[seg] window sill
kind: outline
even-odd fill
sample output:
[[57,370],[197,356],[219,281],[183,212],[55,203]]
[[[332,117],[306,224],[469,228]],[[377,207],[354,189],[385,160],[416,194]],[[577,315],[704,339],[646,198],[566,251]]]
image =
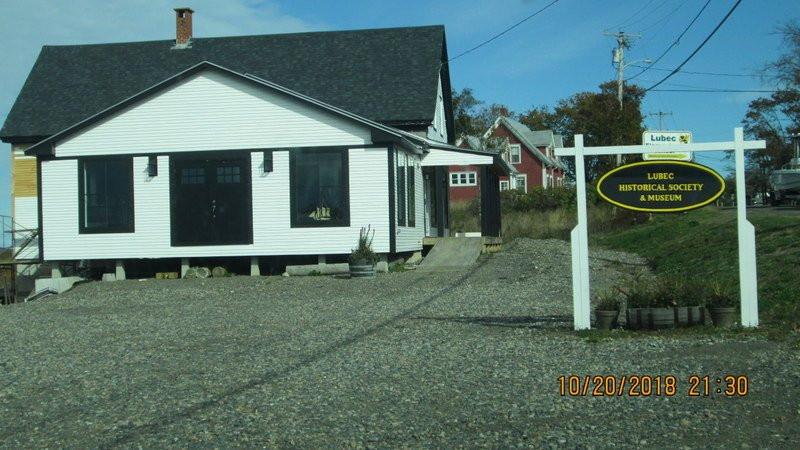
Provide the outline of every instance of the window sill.
[[345,228],[350,227],[350,222],[348,221],[346,222],[324,223],[297,223],[293,222],[290,224],[290,228],[325,228],[340,227]]
[[135,233],[135,229],[129,229],[80,229],[78,234],[131,234]]

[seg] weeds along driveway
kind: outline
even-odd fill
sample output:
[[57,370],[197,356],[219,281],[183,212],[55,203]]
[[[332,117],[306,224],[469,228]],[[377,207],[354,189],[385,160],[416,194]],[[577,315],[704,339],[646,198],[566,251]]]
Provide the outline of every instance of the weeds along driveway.
[[[85,284],[60,296],[33,303],[0,308],[0,447],[135,447],[238,446],[367,447],[484,445],[493,446],[718,446],[798,447],[798,353],[787,344],[767,341],[756,334],[618,334],[625,337],[595,340],[572,332],[568,245],[559,241],[517,240],[507,251],[482,259],[474,269],[466,272],[384,274],[373,280],[343,280],[324,277],[286,278],[276,277],[193,280],[156,280]],[[560,396],[558,376],[569,375],[676,375],[678,383],[676,396],[622,397]],[[749,394],[738,398],[687,396],[690,374],[749,375]],[[615,252],[596,252],[592,261],[594,281],[599,285],[618,282],[628,271],[641,269],[641,259]]]

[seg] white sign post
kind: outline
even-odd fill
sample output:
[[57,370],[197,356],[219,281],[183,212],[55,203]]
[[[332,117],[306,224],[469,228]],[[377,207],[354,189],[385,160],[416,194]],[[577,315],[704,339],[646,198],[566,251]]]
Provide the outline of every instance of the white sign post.
[[[583,147],[583,135],[575,135],[575,146],[571,148],[555,148],[555,156],[570,156],[575,157],[578,223],[571,233],[574,322],[575,330],[589,329],[591,313],[590,308],[590,292],[586,190],[584,157],[593,155],[640,154],[648,151],[645,145],[593,147]],[[737,201],[740,294],[741,304],[741,324],[746,327],[758,327],[758,308],[755,239],[754,227],[746,220],[746,204],[742,201]],[[744,141],[742,127],[737,127],[734,131],[734,141],[682,144],[664,144],[662,148],[666,152],[685,152],[735,150],[736,183],[736,199],[746,199],[745,191],[744,150],[766,149],[765,140]]]

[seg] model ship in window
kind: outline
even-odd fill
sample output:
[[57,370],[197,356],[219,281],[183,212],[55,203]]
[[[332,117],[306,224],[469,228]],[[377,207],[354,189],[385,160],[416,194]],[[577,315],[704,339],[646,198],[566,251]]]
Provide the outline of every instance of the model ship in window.
[[310,218],[319,221],[324,220],[331,220],[331,208],[323,206],[319,206],[307,216]]

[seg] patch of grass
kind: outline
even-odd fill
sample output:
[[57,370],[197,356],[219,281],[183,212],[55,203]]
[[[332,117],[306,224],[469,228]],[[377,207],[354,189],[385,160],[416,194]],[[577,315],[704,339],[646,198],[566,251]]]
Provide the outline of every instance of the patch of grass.
[[400,264],[396,264],[392,265],[389,266],[388,271],[390,273],[400,273],[409,271],[409,269],[405,267],[405,265],[401,263]]
[[481,227],[480,222],[480,216],[478,211],[477,213],[477,205],[473,202],[460,201],[462,202],[452,202],[449,209],[450,229],[455,232],[469,232],[480,231]]
[[[708,282],[715,280],[738,291],[738,243],[735,211],[708,208],[700,210],[676,214],[656,215],[650,223],[612,232],[590,234],[590,243],[639,254],[649,259],[655,271],[660,274]],[[759,304],[762,320],[767,324],[787,327],[792,330],[800,330],[800,241],[800,219],[796,216],[772,214],[750,214],[749,219],[756,229],[757,267],[759,287]]]
[[[540,211],[536,210],[524,211],[511,210],[502,214],[501,220],[502,228],[501,232],[505,243],[521,237],[535,239],[557,239],[568,240],[571,232],[577,222],[577,214],[575,208],[570,207]],[[643,220],[639,215],[619,211],[615,213],[612,207],[605,205],[591,205],[588,210],[589,229],[591,233],[600,232],[606,232],[628,226],[630,223]],[[450,210],[450,218],[451,228],[454,232],[467,231],[480,231],[480,217],[475,204],[468,202],[451,203]]]

